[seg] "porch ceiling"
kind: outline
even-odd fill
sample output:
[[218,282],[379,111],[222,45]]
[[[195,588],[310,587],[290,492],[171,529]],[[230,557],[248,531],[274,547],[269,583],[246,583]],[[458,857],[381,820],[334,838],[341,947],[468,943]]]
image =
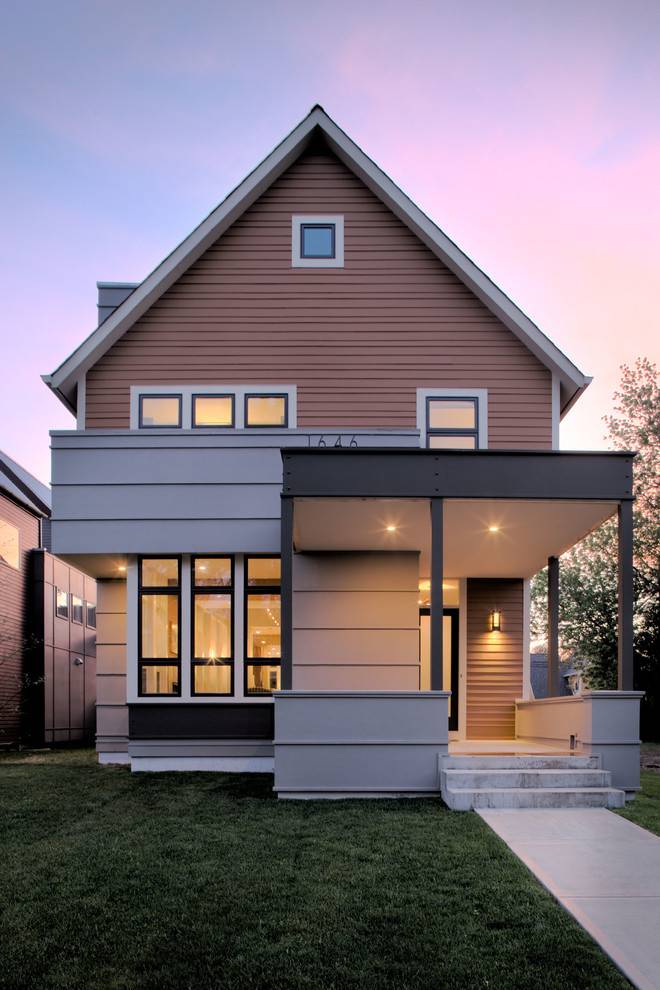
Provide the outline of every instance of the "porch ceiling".
[[[448,577],[530,577],[545,566],[549,556],[560,556],[616,512],[616,503],[607,501],[563,501],[475,500],[446,499],[444,505],[444,574]],[[427,499],[402,499],[296,498],[294,512],[294,546],[297,551],[420,551],[420,577],[428,577],[430,572],[430,507]]]

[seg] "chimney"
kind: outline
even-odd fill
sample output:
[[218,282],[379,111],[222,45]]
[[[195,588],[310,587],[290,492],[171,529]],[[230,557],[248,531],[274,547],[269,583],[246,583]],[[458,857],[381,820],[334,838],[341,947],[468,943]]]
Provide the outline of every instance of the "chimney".
[[98,296],[98,324],[103,323],[132,292],[140,283],[97,282]]

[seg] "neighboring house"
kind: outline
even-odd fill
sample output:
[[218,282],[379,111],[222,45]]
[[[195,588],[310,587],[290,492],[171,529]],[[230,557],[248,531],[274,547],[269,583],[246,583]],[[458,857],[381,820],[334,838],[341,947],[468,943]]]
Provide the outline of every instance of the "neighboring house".
[[50,490],[4,453],[0,451],[0,748],[22,744],[39,745],[93,739],[95,728],[95,635],[96,584],[94,579],[52,556],[45,547],[48,540],[50,509]]
[[[548,683],[548,662],[547,653],[532,653],[530,657],[530,673],[532,694],[534,698],[545,698],[549,696]],[[582,693],[586,689],[581,671],[575,665],[573,660],[559,662],[559,696],[566,696]]]
[[[460,746],[511,748],[517,734],[562,747],[577,735],[585,752],[597,752],[594,724],[605,704],[622,708],[620,723],[638,718],[638,697],[632,693],[631,454],[558,452],[559,422],[590,381],[401,191],[318,106],[141,284],[99,283],[99,325],[45,381],[78,420],[75,431],[53,431],[53,550],[98,579],[98,751],[101,762],[130,762],[134,769],[273,769],[279,795],[413,793],[438,789],[438,758]],[[529,660],[529,579],[594,529],[618,511],[621,526],[619,694],[561,700],[562,708],[531,700]],[[558,653],[553,620],[549,666],[554,679]],[[551,576],[549,610],[556,616],[557,584]]]

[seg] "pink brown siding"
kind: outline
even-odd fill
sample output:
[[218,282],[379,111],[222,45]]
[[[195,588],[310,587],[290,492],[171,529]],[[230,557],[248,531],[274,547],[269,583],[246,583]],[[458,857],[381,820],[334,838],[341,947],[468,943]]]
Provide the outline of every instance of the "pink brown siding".
[[[508,739],[515,736],[515,700],[522,696],[523,644],[523,582],[519,580],[493,579],[468,579],[467,587],[467,739],[489,738]],[[488,614],[495,606],[502,609],[502,632],[488,632]]]
[[18,571],[0,560],[0,746],[17,742],[21,731],[21,710],[24,699],[22,687],[25,670],[26,611],[28,607],[29,587],[30,551],[39,545],[39,522],[36,516],[0,493],[0,517],[19,530],[20,567]]
[[[415,427],[415,391],[417,387],[482,387],[489,392],[489,442],[491,447],[551,447],[551,382],[549,372],[518,340],[339,160],[320,146],[299,159],[187,273],[92,368],[87,376],[86,421],[87,428],[126,428],[129,424],[129,389],[131,384],[207,384],[276,383],[298,385],[298,426]],[[342,213],[345,217],[345,267],[341,269],[295,269],[291,267],[291,216],[296,213]]]

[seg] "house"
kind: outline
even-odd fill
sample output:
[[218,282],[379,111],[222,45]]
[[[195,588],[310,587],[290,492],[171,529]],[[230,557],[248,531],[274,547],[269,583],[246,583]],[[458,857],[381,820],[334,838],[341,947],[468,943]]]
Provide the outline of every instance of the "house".
[[[565,696],[580,693],[586,689],[583,673],[573,659],[559,662],[559,682],[558,695]],[[532,652],[530,656],[530,667],[531,689],[534,698],[544,698],[549,696],[548,685],[548,664],[547,653],[536,653]]]
[[[98,581],[98,663],[97,746],[100,762],[129,762],[133,769],[273,770],[276,793],[286,797],[437,793],[465,765],[471,774],[499,758],[519,772],[525,755],[578,775],[572,801],[612,801],[638,787],[638,695],[632,691],[632,453],[558,451],[559,422],[590,381],[361,150],[320,107],[316,107],[142,283],[99,283],[99,325],[45,381],[78,420],[76,430],[52,432],[53,550]],[[549,562],[550,683],[557,694],[558,557],[603,521],[618,513],[620,541],[619,692],[533,700],[529,666],[529,579]],[[585,797],[579,786],[596,780],[603,786]],[[453,805],[491,800],[469,793]]]
[[0,450],[0,749],[20,744],[45,745],[93,739],[95,727],[95,692],[96,584],[92,578],[52,555],[47,549],[51,508],[49,489]]

